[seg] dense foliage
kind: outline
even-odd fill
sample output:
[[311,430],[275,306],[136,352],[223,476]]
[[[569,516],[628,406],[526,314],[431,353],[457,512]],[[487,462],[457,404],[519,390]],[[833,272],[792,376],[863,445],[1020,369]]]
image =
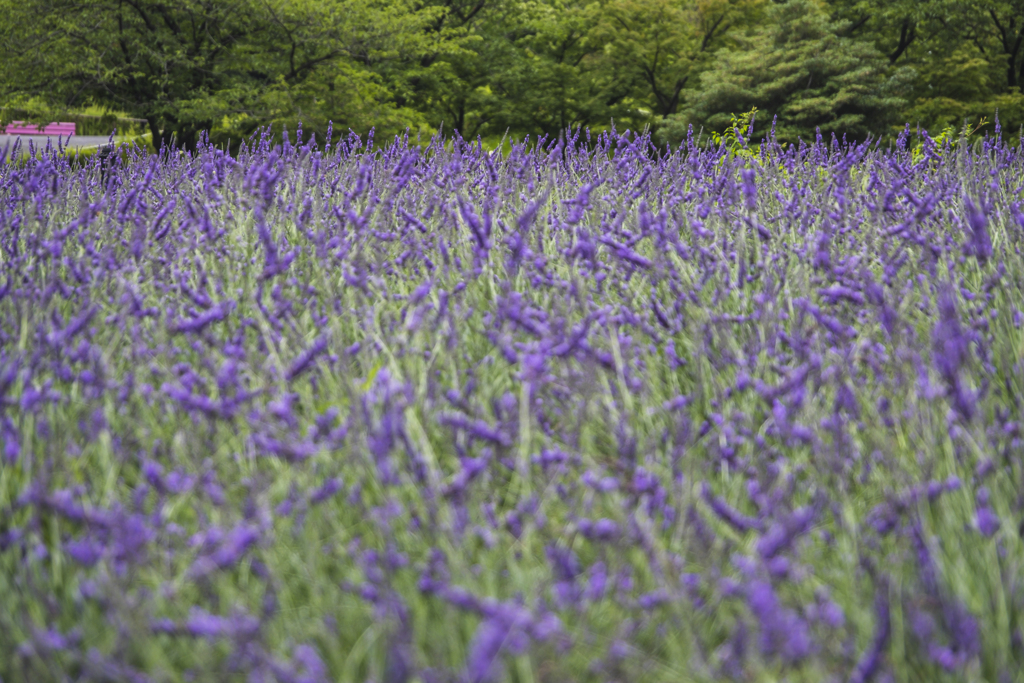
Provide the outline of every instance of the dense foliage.
[[778,118],[778,139],[813,141],[816,128],[862,141],[868,134],[894,140],[906,121],[936,132],[999,113],[1005,129],[1016,132],[1024,122],[1024,0],[591,0],[176,0],[0,0],[0,105],[0,118],[52,119],[88,105],[146,119],[157,148],[172,139],[193,148],[201,131],[210,130],[213,143],[233,145],[268,123],[294,130],[300,119],[322,142],[327,123],[364,134],[374,127],[379,138],[404,131],[457,131],[466,139],[561,133],[571,126],[650,128],[657,143],[680,143],[690,125],[715,127],[731,115],[759,108],[758,137]]
[[733,135],[713,151],[688,144],[659,157],[647,137],[608,132],[595,139],[516,145],[506,154],[436,137],[424,151],[402,139],[376,151],[354,135],[325,149],[252,139],[235,158],[201,141],[195,154],[129,152],[75,169],[53,152],[0,169],[0,679],[20,681],[721,681],[1021,681],[1024,668],[1022,397],[1024,393],[1024,212],[1021,153],[994,139],[910,148],[905,134],[891,152],[860,146],[763,144],[756,154]]

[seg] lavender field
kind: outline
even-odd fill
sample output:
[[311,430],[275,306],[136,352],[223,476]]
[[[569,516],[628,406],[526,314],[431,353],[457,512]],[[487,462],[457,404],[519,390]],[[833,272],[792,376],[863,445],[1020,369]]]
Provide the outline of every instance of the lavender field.
[[321,148],[254,138],[234,158],[211,146],[156,157],[137,149],[75,166],[55,151],[0,164],[0,679],[3,683],[61,681],[477,683],[755,681],[1024,681],[1024,257],[1024,155],[997,137],[942,145],[904,134],[895,149],[822,141],[797,148],[687,145],[666,155],[643,135],[583,132],[563,142],[540,140],[492,153],[459,138],[374,146],[354,135]]

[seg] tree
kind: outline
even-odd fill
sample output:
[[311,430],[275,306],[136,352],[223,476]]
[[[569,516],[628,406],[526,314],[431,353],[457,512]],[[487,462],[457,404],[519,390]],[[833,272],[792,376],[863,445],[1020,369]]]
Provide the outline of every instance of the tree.
[[373,68],[383,61],[416,57],[432,46],[423,29],[440,14],[436,9],[415,7],[413,1],[380,3],[369,0],[314,1],[310,0],[64,0],[0,0],[0,95],[15,103],[32,99],[45,102],[53,112],[95,103],[146,119],[158,148],[174,137],[183,145],[193,145],[200,131],[218,127],[242,135],[262,124],[341,114],[337,124],[359,128],[382,119],[411,118],[392,104],[387,86]]
[[826,134],[848,135],[852,139],[861,139],[895,121],[895,117],[905,102],[899,95],[913,75],[913,70],[899,69],[886,76],[887,60],[872,44],[843,36],[849,27],[848,22],[832,22],[819,5],[810,0],[788,0],[770,7],[764,26],[751,37],[739,39],[740,47],[736,51],[718,50],[713,66],[702,74],[699,88],[687,93],[689,106],[659,131],[663,140],[679,139],[688,125],[721,131],[729,122],[730,113],[759,108],[754,134],[755,140],[767,134],[774,115],[778,116],[777,138],[781,141],[793,141],[819,128]]
[[866,40],[872,40],[892,65],[907,57],[907,51],[924,36],[933,34],[941,21],[942,5],[946,0],[831,0],[828,4],[834,20],[847,20],[849,24],[844,35]]
[[984,0],[980,2],[958,7],[957,19],[961,21],[967,36],[983,55],[989,56],[994,62],[1003,61],[1007,89],[1024,87],[1024,0]]
[[590,34],[591,41],[603,45],[603,67],[621,82],[630,84],[634,98],[658,118],[675,114],[682,103],[685,89],[695,84],[700,73],[710,65],[716,50],[730,46],[732,32],[751,26],[760,15],[764,4],[761,0],[603,0],[594,7],[596,23]]
[[494,74],[493,87],[508,104],[496,119],[496,124],[512,130],[533,131],[554,137],[571,127],[586,126],[597,128],[608,126],[612,118],[627,126],[641,126],[647,117],[643,113],[638,117],[630,97],[633,92],[632,85],[605,67],[602,57],[603,43],[594,33],[596,17],[582,0],[535,0],[521,5],[523,29],[512,41],[519,57],[516,69],[510,69]]
[[848,34],[871,41],[895,64],[914,67],[917,74],[907,95],[907,103],[899,119],[935,131],[951,126],[957,130],[967,120],[976,121],[982,117],[992,119],[997,109],[1004,128],[1015,129],[1024,122],[1024,99],[1021,95],[1024,60],[1024,3],[1020,0],[984,0],[969,2],[958,0],[828,0],[833,17],[849,20],[852,24]]

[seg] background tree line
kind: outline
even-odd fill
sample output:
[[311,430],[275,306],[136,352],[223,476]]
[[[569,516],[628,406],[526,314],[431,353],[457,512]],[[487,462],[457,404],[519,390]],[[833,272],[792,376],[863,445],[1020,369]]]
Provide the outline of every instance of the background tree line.
[[1024,0],[0,0],[0,102],[8,111],[43,119],[96,104],[146,121],[157,147],[173,138],[188,146],[206,129],[215,142],[237,141],[266,124],[293,129],[301,119],[307,133],[325,134],[328,119],[337,130],[376,131],[379,138],[403,131],[458,130],[464,137],[559,133],[570,126],[652,128],[659,142],[679,142],[689,129],[723,130],[732,114],[758,107],[755,140],[766,133],[777,115],[776,135],[783,141],[813,138],[815,129],[854,139],[892,135],[907,122],[934,131],[996,113],[1013,139],[1024,120]]

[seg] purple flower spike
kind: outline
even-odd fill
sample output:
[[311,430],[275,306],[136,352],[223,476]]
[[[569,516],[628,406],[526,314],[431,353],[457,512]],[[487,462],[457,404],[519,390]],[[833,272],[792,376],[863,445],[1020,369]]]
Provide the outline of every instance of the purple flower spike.
[[320,337],[315,341],[311,347],[301,354],[289,368],[286,373],[286,380],[293,381],[308,370],[316,359],[326,351],[327,347],[327,341],[326,337]]
[[999,529],[1001,525],[999,517],[987,506],[979,506],[976,512],[976,522],[980,533],[986,537],[992,537]]
[[783,521],[772,526],[768,533],[757,542],[757,550],[765,560],[769,560],[790,546],[796,537],[808,531],[814,522],[817,512],[811,507],[805,507],[795,511]]
[[561,624],[554,615],[542,614],[535,617],[524,608],[513,603],[500,603],[487,606],[487,615],[478,627],[470,644],[470,650],[465,663],[465,681],[472,683],[484,683],[498,680],[499,656],[506,651],[514,655],[523,653],[531,640],[542,641],[550,638],[561,631]]
[[310,495],[309,499],[310,505],[317,505],[329,499],[341,490],[343,483],[340,478],[334,477],[325,482],[322,486],[317,489]]
[[723,500],[713,494],[709,485],[705,482],[701,488],[701,495],[718,517],[740,532],[745,532],[753,530],[763,531],[763,526],[760,520],[743,515],[731,507]]
[[940,292],[938,299],[939,321],[933,333],[933,347],[934,363],[945,381],[948,395],[952,396],[954,407],[963,419],[970,420],[975,412],[974,399],[962,385],[961,370],[970,355],[969,340],[962,327],[957,309],[953,286],[946,285]]
[[509,632],[508,626],[494,619],[486,619],[479,625],[470,647],[470,652],[466,662],[466,678],[469,683],[485,683],[496,680],[497,674],[497,660]]
[[744,169],[741,171],[743,192],[745,200],[746,208],[751,211],[757,209],[757,188],[755,183],[756,173],[753,169]]
[[886,586],[882,586],[877,590],[875,599],[876,627],[875,634],[871,644],[862,656],[850,677],[849,683],[867,683],[874,679],[880,668],[890,635],[890,612]]
[[90,539],[69,541],[65,546],[65,550],[74,561],[86,567],[94,566],[102,556],[103,552],[103,546],[99,543]]
[[179,321],[171,326],[172,331],[178,333],[184,333],[197,334],[201,332],[212,323],[224,320],[225,318],[234,307],[234,302],[223,302],[218,304],[206,312],[195,317]]
[[988,220],[983,210],[975,205],[973,201],[968,196],[965,200],[968,225],[970,229],[970,234],[964,248],[964,252],[968,255],[974,256],[981,264],[985,264],[992,256],[993,250],[991,239],[987,226]]
[[786,663],[794,664],[810,655],[813,646],[807,624],[791,610],[782,607],[770,583],[758,580],[752,583],[748,589],[748,602],[752,611],[759,621],[761,633],[760,641],[762,653],[766,656],[780,656]]
[[226,618],[210,614],[204,610],[194,608],[185,624],[185,629],[188,634],[195,637],[206,638],[212,638],[228,634],[230,631],[231,622]]
[[578,527],[581,534],[587,539],[597,541],[610,541],[616,538],[619,533],[619,527],[617,523],[609,519],[601,519],[594,521],[587,519],[581,519],[578,523]]
[[604,597],[608,581],[608,576],[606,567],[604,563],[599,561],[592,565],[589,571],[589,582],[586,593],[589,600],[594,601],[599,601]]
[[315,648],[309,645],[304,644],[296,647],[293,654],[293,659],[299,666],[303,673],[297,679],[302,683],[326,683],[330,678],[326,667]]

